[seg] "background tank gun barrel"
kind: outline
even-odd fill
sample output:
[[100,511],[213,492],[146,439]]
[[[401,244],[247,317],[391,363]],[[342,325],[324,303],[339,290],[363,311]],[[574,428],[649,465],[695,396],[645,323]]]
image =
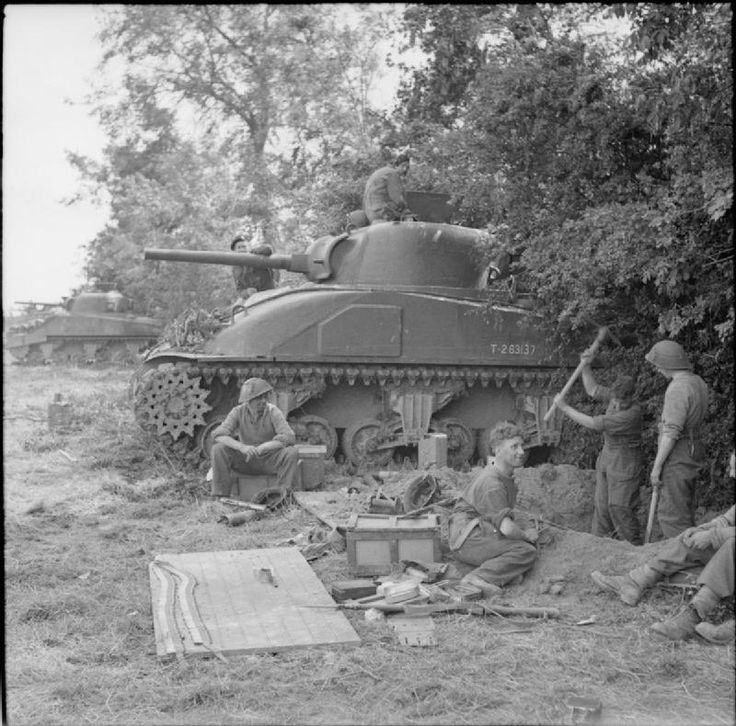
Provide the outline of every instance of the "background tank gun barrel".
[[15,305],[31,306],[52,307],[60,306],[63,304],[60,302],[48,302],[26,301],[14,301]]
[[279,254],[265,255],[241,252],[225,252],[193,250],[146,248],[143,256],[147,260],[160,260],[190,262],[200,264],[214,264],[234,266],[245,266],[260,269],[282,269],[307,274],[311,273],[308,255],[304,254],[283,255]]

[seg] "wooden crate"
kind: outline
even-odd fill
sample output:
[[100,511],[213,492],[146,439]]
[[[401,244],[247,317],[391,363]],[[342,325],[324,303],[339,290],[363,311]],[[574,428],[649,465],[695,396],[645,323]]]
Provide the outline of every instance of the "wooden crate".
[[441,562],[440,537],[440,527],[438,515],[431,513],[422,516],[406,517],[399,515],[367,514],[361,513],[352,515],[346,528],[348,568],[352,575],[381,575],[391,573],[392,565],[402,560],[408,560],[420,562]]

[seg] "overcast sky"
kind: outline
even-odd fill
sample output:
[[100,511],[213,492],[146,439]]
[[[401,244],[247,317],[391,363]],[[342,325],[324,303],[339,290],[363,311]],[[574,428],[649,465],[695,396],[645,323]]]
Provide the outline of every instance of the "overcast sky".
[[6,312],[14,300],[58,301],[83,281],[82,270],[84,256],[81,246],[90,241],[105,224],[107,213],[88,204],[64,205],[63,198],[72,196],[78,188],[80,178],[66,160],[67,149],[99,159],[104,140],[103,134],[81,105],[69,106],[66,99],[79,103],[89,89],[88,79],[92,77],[101,52],[93,36],[98,28],[95,7],[88,5],[5,5],[4,11],[3,86],[3,238],[2,242],[3,308]]

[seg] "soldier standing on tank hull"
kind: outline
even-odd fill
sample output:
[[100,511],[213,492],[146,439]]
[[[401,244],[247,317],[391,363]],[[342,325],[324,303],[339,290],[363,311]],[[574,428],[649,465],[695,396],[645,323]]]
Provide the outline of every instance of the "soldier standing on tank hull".
[[373,172],[367,181],[364,194],[364,211],[369,223],[385,221],[396,221],[409,214],[404,195],[402,180],[408,172],[410,164],[410,158],[408,154],[400,154],[391,165],[385,166]]
[[[233,267],[233,277],[239,299],[236,304],[243,304],[254,292],[275,289],[277,281],[277,272],[270,269],[262,269],[245,266],[240,267]],[[249,253],[270,256],[274,250],[268,245],[264,244],[248,249],[246,239],[239,235],[234,238],[230,246],[232,251]]]
[[670,381],[665,393],[659,428],[658,448],[649,479],[653,487],[661,487],[661,497],[658,509],[658,522],[665,538],[672,538],[694,525],[694,483],[705,462],[705,452],[701,437],[701,426],[707,412],[709,392],[706,383],[692,371],[690,360],[682,346],[671,340],[664,340],[655,344],[644,358]]
[[596,483],[592,534],[599,537],[617,537],[638,546],[643,543],[638,519],[639,493],[643,468],[642,445],[642,415],[640,405],[634,400],[635,382],[630,376],[620,376],[610,388],[596,383],[591,366],[593,355],[587,351],[581,355],[583,384],[587,394],[594,399],[609,402],[605,414],[596,416],[589,416],[573,408],[558,396],[554,404],[566,415],[577,423],[589,429],[602,432],[604,445],[596,461]]
[[229,497],[238,472],[244,474],[276,474],[278,478],[277,485],[285,489],[293,489],[297,472],[298,452],[295,447],[296,437],[280,409],[269,401],[274,389],[261,378],[250,378],[245,381],[241,388],[238,405],[233,408],[223,422],[213,433],[213,444],[211,452],[212,468],[212,497]]

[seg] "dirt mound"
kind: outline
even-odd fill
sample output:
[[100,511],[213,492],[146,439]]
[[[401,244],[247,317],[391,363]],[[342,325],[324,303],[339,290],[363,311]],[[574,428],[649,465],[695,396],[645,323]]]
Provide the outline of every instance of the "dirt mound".
[[558,465],[544,464],[535,468],[523,468],[515,471],[515,481],[518,487],[517,508],[541,517],[555,523],[580,532],[590,532],[594,507],[595,471],[583,470],[571,465]]

